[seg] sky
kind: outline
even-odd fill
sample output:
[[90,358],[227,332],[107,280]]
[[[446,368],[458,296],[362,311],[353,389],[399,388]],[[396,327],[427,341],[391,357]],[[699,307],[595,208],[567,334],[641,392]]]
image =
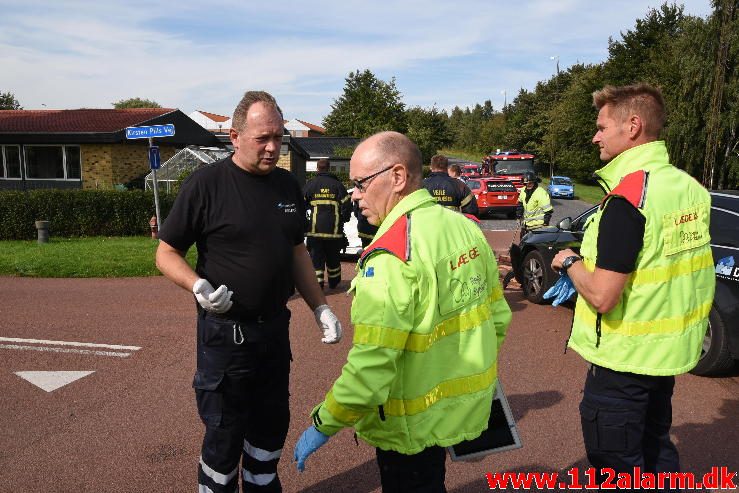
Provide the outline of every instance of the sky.
[[[199,110],[230,116],[245,90],[266,90],[275,96],[287,119],[296,118],[319,125],[343,90],[348,73],[369,68],[382,81],[394,78],[405,105],[448,110],[490,101],[499,110],[523,88],[531,91],[537,83],[576,63],[600,63],[607,58],[608,39],[635,27],[635,21],[662,3],[655,0],[479,0],[431,0],[383,2],[344,0],[329,1],[275,2],[240,0],[158,2],[154,1],[0,0],[0,92],[12,92],[25,109],[112,108],[112,102],[138,96],[187,113]],[[682,0],[686,13],[704,18],[711,14],[710,0]]]

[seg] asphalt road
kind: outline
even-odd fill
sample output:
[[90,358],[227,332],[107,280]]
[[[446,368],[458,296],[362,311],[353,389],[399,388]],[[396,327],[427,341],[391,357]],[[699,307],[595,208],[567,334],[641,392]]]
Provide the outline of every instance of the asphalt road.
[[[191,385],[195,362],[194,311],[192,296],[160,277],[125,279],[49,279],[1,278],[0,311],[0,492],[171,492],[194,491],[202,427],[197,415]],[[447,463],[447,487],[451,493],[487,491],[486,471],[562,472],[574,466],[586,467],[577,411],[586,365],[575,352],[562,353],[571,322],[571,308],[531,305],[514,284],[504,293],[515,315],[500,356],[500,374],[524,444],[521,449],[488,457],[477,463]],[[306,472],[299,474],[291,461],[293,448],[302,430],[311,424],[307,414],[323,397],[338,374],[352,343],[346,280],[328,297],[346,330],[344,341],[334,346],[323,345],[311,313],[297,296],[288,304],[293,313],[291,335],[294,358],[291,379],[292,420],[279,471],[286,492],[378,492],[380,487],[373,449],[362,442],[356,445],[351,431],[344,430],[308,460]],[[673,437],[679,447],[684,470],[703,474],[715,465],[739,469],[739,375],[712,379],[686,375],[678,378],[675,392]],[[94,372],[49,393],[21,378],[16,372],[67,371]],[[486,233],[497,250],[506,248],[508,233]],[[343,263],[344,279],[353,277],[353,264]],[[108,346],[74,346],[70,342],[104,344]],[[45,342],[11,341],[10,338]]]
[[[562,218],[570,216],[572,219],[593,205],[577,199],[570,200],[562,199],[550,199],[554,210],[550,225],[556,225]],[[493,213],[493,214],[481,220],[481,225],[483,229],[494,231],[512,231],[518,229],[518,225],[516,220],[507,219],[506,214],[502,213]]]

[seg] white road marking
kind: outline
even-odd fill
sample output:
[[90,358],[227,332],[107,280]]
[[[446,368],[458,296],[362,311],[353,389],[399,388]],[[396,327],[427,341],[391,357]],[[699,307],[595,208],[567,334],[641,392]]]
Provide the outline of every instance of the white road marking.
[[0,344],[0,349],[29,350],[54,352],[88,354],[102,356],[127,357],[133,353],[108,351],[99,351],[79,349],[59,348],[40,346],[29,346],[6,344]]
[[20,377],[47,392],[51,392],[57,389],[93,373],[95,371],[23,371],[14,373]]
[[67,341],[59,341],[15,338],[0,337],[0,342],[30,343],[35,344],[58,345],[85,347],[103,348],[110,349],[131,350],[135,351],[141,349],[139,346],[129,346],[105,344],[88,343]]

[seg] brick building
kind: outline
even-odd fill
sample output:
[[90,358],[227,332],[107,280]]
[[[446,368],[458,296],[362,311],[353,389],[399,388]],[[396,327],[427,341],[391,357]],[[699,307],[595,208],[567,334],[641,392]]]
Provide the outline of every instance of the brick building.
[[64,188],[71,189],[111,189],[117,184],[127,184],[141,180],[149,172],[147,139],[126,140],[125,127],[175,124],[175,136],[154,139],[154,143],[159,146],[162,163],[186,145],[222,146],[216,137],[179,110],[162,108],[138,108],[132,109],[23,110],[0,110],[0,189]]

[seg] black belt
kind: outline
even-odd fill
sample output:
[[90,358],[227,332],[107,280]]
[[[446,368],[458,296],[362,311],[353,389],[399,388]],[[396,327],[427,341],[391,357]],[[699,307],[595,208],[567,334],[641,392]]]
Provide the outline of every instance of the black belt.
[[246,312],[236,311],[232,309],[224,313],[220,313],[210,312],[206,310],[198,303],[197,306],[198,314],[202,316],[207,315],[214,318],[247,324],[254,323],[263,323],[278,317],[286,311],[286,307],[277,312],[268,313]]

